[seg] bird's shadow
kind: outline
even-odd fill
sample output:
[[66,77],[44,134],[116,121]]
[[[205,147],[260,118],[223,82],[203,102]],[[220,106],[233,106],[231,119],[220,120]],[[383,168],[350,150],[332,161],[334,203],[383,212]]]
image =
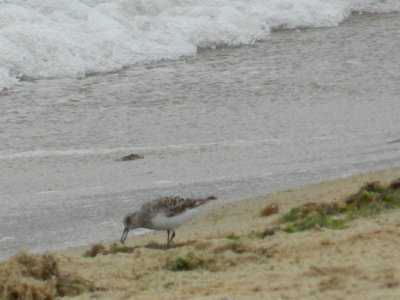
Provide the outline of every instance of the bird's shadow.
[[150,249],[161,250],[165,250],[178,248],[190,245],[191,244],[195,243],[195,241],[189,241],[181,243],[162,244],[155,242],[152,241],[145,245],[144,244],[144,248]]

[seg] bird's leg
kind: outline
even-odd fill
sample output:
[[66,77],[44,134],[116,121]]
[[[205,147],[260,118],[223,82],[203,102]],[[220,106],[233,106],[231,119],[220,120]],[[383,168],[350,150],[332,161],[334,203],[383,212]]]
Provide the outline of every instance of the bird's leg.
[[173,230],[172,233],[170,241],[171,243],[172,241],[175,236],[175,230]]
[[169,245],[170,241],[170,231],[168,228],[167,233],[167,245]]

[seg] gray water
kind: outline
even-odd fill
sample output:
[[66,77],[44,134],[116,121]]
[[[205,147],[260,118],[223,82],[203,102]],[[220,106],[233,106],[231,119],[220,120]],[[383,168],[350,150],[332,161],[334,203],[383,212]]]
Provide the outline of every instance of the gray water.
[[[20,247],[34,252],[64,248],[119,238],[122,230],[121,218],[145,201],[164,195],[205,196],[214,194],[222,201],[232,201],[273,191],[379,169],[400,166],[400,143],[389,143],[400,138],[399,114],[400,110],[400,13],[355,15],[338,27],[330,28],[274,31],[267,40],[251,46],[200,49],[197,56],[134,66],[112,74],[97,74],[79,79],[25,81],[0,94],[0,258],[6,257]],[[140,153],[146,157],[142,160],[123,162],[115,160],[130,153]]]

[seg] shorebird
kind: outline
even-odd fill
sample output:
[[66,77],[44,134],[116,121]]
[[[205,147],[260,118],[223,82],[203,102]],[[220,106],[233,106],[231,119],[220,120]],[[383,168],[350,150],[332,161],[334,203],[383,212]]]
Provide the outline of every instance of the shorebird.
[[201,208],[211,200],[216,200],[216,196],[208,196],[210,197],[196,199],[177,197],[163,197],[143,204],[139,210],[128,214],[123,221],[125,227],[121,237],[121,243],[124,243],[130,230],[138,228],[144,228],[158,230],[167,230],[167,244],[171,243],[175,236],[175,229],[196,216],[201,210]]

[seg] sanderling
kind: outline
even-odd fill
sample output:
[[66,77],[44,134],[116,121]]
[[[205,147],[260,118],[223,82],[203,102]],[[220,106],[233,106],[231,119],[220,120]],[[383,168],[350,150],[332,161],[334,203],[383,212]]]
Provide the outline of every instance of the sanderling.
[[210,197],[196,199],[176,197],[163,197],[144,204],[141,207],[138,211],[130,213],[124,218],[123,222],[125,227],[121,237],[121,243],[124,243],[129,231],[136,228],[145,228],[157,230],[167,230],[167,244],[170,244],[175,236],[175,229],[196,216],[201,210],[200,208],[211,200],[218,199],[214,196],[208,196]]

